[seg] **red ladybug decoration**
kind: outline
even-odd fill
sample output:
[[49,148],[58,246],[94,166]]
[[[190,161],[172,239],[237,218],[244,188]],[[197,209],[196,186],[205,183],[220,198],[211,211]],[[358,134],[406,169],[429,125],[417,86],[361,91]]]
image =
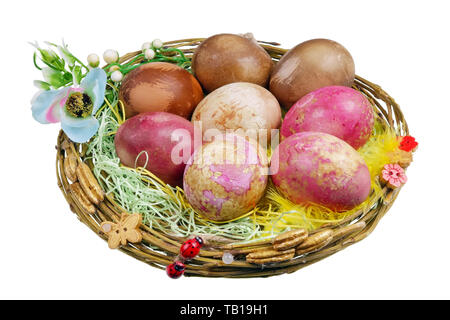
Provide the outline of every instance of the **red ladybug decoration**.
[[203,246],[203,240],[202,238],[197,236],[198,237],[196,237],[185,242],[183,244],[180,249],[180,253],[183,258],[187,259],[191,259],[198,255],[202,246]]
[[174,279],[178,279],[179,278],[183,275],[185,270],[185,265],[181,262],[177,261],[173,263],[168,265],[166,268],[166,272],[169,277]]

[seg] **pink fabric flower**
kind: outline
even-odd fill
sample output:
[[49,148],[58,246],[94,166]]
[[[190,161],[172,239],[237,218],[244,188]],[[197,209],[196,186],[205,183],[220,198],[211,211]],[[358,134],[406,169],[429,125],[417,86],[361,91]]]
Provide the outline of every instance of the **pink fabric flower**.
[[[75,85],[54,90],[47,90],[41,91],[32,99],[32,114],[36,121],[44,124],[60,122],[62,129],[71,140],[77,143],[84,143],[90,140],[95,134],[99,127],[99,122],[94,116],[103,103],[106,88],[107,76],[104,70],[100,68],[95,68],[88,72],[79,85]],[[68,109],[67,102],[70,97],[78,93],[82,93],[83,101],[83,108],[85,105],[84,98],[87,97],[89,107],[79,114],[72,112]]]
[[381,180],[386,183],[387,183],[388,187],[392,188],[392,189],[401,187],[401,186],[407,182],[407,177],[404,170],[400,165],[396,164],[386,164],[383,169],[381,175]]

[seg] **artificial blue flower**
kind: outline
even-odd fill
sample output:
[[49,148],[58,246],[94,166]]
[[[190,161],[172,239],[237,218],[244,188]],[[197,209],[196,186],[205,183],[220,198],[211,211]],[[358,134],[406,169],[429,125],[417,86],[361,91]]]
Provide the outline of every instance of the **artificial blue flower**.
[[97,131],[99,127],[99,122],[94,116],[103,103],[106,86],[107,76],[104,70],[99,68],[95,68],[88,72],[88,73],[79,85],[53,90],[41,91],[32,99],[32,114],[35,120],[44,124],[61,122],[62,129],[71,140],[77,143],[83,143],[88,141]]

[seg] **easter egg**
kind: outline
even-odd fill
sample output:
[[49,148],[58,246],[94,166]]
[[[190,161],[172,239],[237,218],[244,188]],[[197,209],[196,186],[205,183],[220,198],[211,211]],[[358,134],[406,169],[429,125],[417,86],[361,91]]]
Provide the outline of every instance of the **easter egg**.
[[202,85],[204,89],[210,92],[224,85],[235,82],[250,82],[266,87],[273,64],[270,56],[256,41],[251,34],[244,36],[232,34],[219,34],[210,37],[203,41],[195,50],[192,61],[192,68],[195,75]]
[[124,104],[127,118],[131,117],[137,114],[147,112],[167,112],[175,114],[188,119],[197,105],[203,99],[203,92],[201,87],[197,80],[186,70],[174,64],[163,62],[152,62],[141,66],[135,69],[126,75],[121,85],[119,92],[119,98]]
[[204,143],[201,148],[197,148],[186,166],[184,174],[183,187],[187,199],[194,209],[205,218],[215,221],[225,221],[236,218],[246,213],[254,208],[263,195],[267,184],[268,163],[266,155],[262,152],[258,144],[252,140],[235,134],[227,134],[220,136],[215,136],[213,141]]
[[281,137],[285,138],[295,133],[307,131],[314,131],[328,133],[342,139],[356,149],[364,145],[370,137],[374,124],[374,116],[372,106],[366,97],[361,93],[351,88],[342,86],[331,86],[318,89],[306,95],[291,107],[285,116],[281,129]]
[[311,203],[321,205],[330,209],[338,211],[349,210],[365,201],[371,191],[371,180],[368,168],[364,160],[357,151],[344,141],[332,135],[319,132],[305,132],[292,135],[281,142],[272,155],[270,168],[273,183],[283,195],[296,204],[307,204]]
[[170,113],[162,112],[149,112],[137,115],[127,120],[119,127],[114,140],[117,154],[123,165],[134,168],[137,167],[144,167],[158,177],[164,182],[173,186],[181,186],[185,166],[193,152],[194,146],[194,128],[191,122],[179,116]]
[[[262,141],[270,141],[271,133],[271,129],[278,129],[281,123],[281,110],[277,100],[267,89],[251,83],[241,82],[226,85],[217,89],[205,97],[199,104],[195,110],[192,117],[192,122],[201,121],[203,136],[208,137],[207,131],[211,129],[216,129],[224,134],[228,130],[241,130],[242,134],[247,134],[255,140]],[[211,130],[213,136],[215,132]]]
[[325,39],[314,39],[302,43],[289,50],[280,60],[276,65],[271,75],[269,87],[271,91],[285,108],[289,108],[302,97],[308,93],[322,87],[335,85],[346,86],[351,86],[354,80],[355,74],[355,67],[353,59],[349,52],[340,44],[334,41]]

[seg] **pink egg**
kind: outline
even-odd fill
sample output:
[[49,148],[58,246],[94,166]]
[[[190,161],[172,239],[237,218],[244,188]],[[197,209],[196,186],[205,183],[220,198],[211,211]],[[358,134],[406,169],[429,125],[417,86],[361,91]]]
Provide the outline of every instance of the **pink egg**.
[[373,109],[367,98],[359,92],[351,88],[342,86],[327,86],[314,91],[306,95],[293,105],[286,115],[281,127],[281,135],[283,139],[293,134],[300,132],[309,131],[324,132],[335,136],[347,142],[356,149],[364,145],[369,138],[373,129],[374,121]]
[[255,142],[235,134],[217,135],[212,142],[203,144],[202,148],[197,148],[186,166],[184,174],[183,186],[187,200],[198,213],[211,220],[218,221],[224,221],[236,218],[246,213],[254,208],[263,195],[267,184],[268,163],[266,155],[261,152],[262,148]]
[[292,135],[281,142],[272,155],[271,166],[272,181],[280,192],[295,204],[306,204],[311,203],[318,204],[337,211],[350,210],[367,199],[371,189],[371,180],[369,171],[365,162],[358,152],[343,140],[329,134],[317,132],[305,132]]
[[174,114],[163,112],[147,112],[132,117],[125,121],[119,128],[115,137],[115,145],[117,154],[120,159],[122,164],[129,167],[144,167],[150,171],[166,183],[175,186],[181,186],[183,174],[186,163],[192,154],[194,147],[194,128],[191,122],[180,116]]

